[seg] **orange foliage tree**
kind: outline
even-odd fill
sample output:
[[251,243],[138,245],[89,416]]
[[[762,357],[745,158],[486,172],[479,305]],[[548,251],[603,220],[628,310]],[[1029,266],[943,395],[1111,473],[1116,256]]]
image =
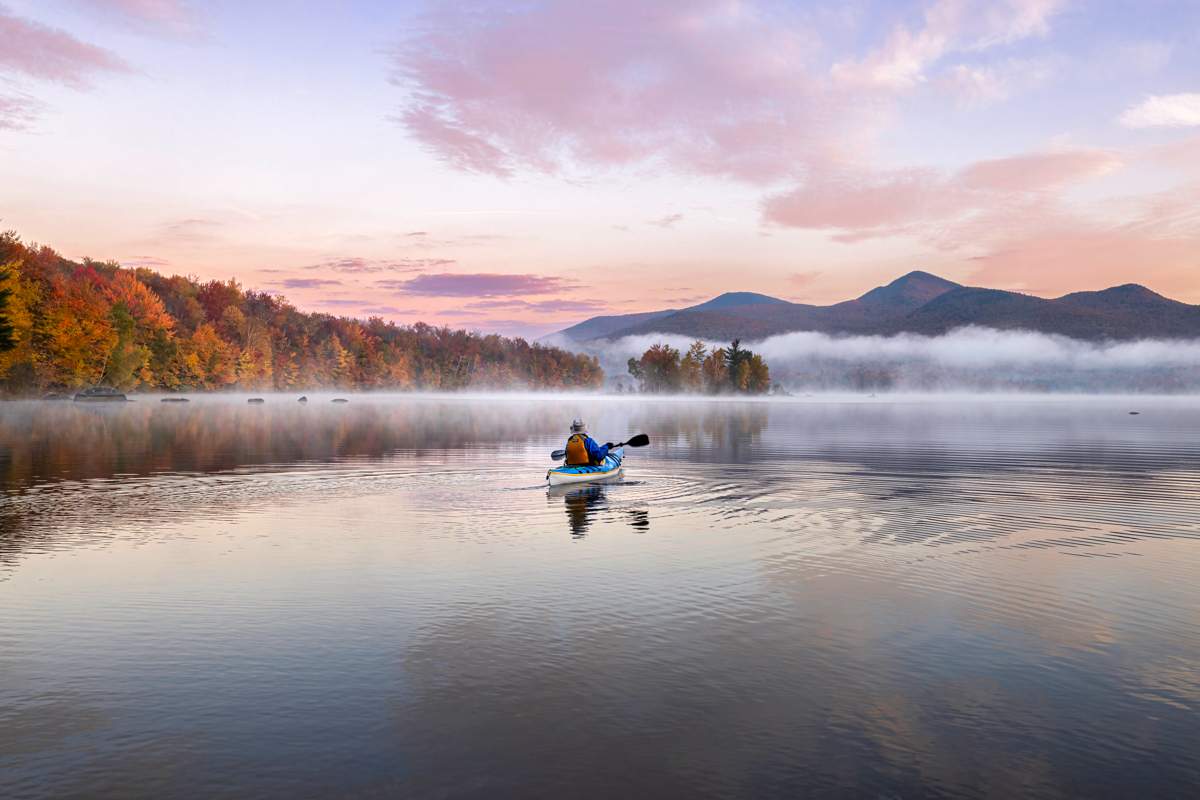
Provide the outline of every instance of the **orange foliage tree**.
[[0,348],[0,391],[15,394],[84,387],[102,380],[121,389],[204,390],[337,388],[392,390],[532,389],[537,390],[598,389],[605,383],[598,359],[519,339],[417,323],[403,326],[374,316],[365,321],[301,311],[280,296],[244,289],[236,280],[203,282],[182,276],[164,276],[148,269],[125,269],[115,262],[71,262],[47,247],[27,246],[12,231],[0,235],[0,332],[11,325],[11,349]]
[[679,351],[664,344],[655,344],[638,359],[630,358],[628,362],[629,373],[639,382],[643,392],[691,392],[765,394],[771,389],[769,368],[760,356],[740,347],[740,341],[735,339],[728,349],[716,347],[706,354],[703,341],[696,340],[682,356]]

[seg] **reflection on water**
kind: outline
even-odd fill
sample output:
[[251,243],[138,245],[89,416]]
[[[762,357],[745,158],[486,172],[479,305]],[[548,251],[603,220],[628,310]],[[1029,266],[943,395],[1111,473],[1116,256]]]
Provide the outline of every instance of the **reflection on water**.
[[[1200,406],[1190,398],[722,402],[586,398],[430,398],[353,396],[345,406],[275,397],[251,407],[241,398],[197,398],[190,404],[135,403],[95,412],[64,404],[0,404],[0,796],[5,798],[412,797],[1187,797],[1200,782]],[[601,442],[648,432],[652,446],[628,451],[622,476],[602,484],[546,488],[548,458],[574,417],[584,416]]]
[[[597,516],[610,508],[605,499],[606,484],[620,481],[620,477],[595,484],[553,487],[547,490],[551,503],[561,502],[565,509],[571,535],[575,538],[581,538],[587,534],[589,527]],[[633,529],[642,532],[648,531],[650,526],[650,513],[646,508],[623,509],[620,514]]]
[[572,536],[579,538],[586,534],[591,520],[599,509],[604,498],[604,487],[598,485],[559,491],[550,490],[551,498],[558,494],[563,502],[566,512],[569,526]]

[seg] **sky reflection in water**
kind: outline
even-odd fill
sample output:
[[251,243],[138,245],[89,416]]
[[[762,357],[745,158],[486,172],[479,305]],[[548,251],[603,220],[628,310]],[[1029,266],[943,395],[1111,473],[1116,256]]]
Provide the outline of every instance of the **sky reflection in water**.
[[[1053,797],[1182,797],[1200,782],[1200,593],[1196,580],[1200,549],[1200,405],[1190,399],[954,399],[735,403],[554,398],[356,398],[346,407],[274,396],[262,407],[236,397],[94,409],[28,402],[0,405],[0,470],[5,490],[0,541],[0,795],[7,797]],[[646,431],[653,446],[628,452],[624,477],[604,485],[547,491],[543,474],[572,417],[584,415],[601,441]]]

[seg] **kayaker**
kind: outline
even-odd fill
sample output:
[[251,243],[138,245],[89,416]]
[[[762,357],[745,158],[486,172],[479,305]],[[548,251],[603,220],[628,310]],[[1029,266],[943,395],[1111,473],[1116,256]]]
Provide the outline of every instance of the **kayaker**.
[[588,427],[582,418],[577,418],[572,422],[571,433],[566,446],[566,463],[570,466],[602,465],[608,455],[609,445],[600,446],[588,434]]

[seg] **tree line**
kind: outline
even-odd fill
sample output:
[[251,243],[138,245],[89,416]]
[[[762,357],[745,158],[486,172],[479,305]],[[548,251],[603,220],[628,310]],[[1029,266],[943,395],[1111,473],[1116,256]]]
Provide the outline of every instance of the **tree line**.
[[282,296],[244,289],[238,282],[163,275],[146,268],[128,269],[113,261],[70,261],[47,246],[25,245],[13,231],[0,233],[0,391],[10,395],[73,389],[102,383],[123,390],[211,391],[228,390],[295,390],[320,388],[415,390],[508,389],[554,390],[603,387],[605,374],[596,358],[516,338],[424,324],[399,325],[376,316],[364,320],[300,311]]
[[752,394],[766,394],[771,388],[769,368],[760,355],[740,347],[740,339],[734,339],[728,348],[713,348],[710,352],[702,340],[697,340],[684,352],[663,343],[653,345],[639,359],[631,357],[627,363],[628,371],[639,383],[640,391],[650,393],[701,392],[713,394],[731,393]]

